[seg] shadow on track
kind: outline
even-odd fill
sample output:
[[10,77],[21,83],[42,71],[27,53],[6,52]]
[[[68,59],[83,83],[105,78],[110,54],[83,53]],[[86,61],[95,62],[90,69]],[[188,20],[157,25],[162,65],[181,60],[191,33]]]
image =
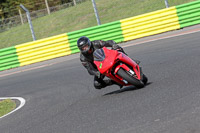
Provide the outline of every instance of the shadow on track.
[[[121,89],[107,93],[102,96],[105,96],[110,95],[117,94],[129,91],[133,91],[141,89],[142,89],[145,87],[141,88],[137,88],[134,86],[127,86],[129,87],[125,87]],[[150,82],[145,85],[147,86],[149,85],[153,83],[151,82]]]

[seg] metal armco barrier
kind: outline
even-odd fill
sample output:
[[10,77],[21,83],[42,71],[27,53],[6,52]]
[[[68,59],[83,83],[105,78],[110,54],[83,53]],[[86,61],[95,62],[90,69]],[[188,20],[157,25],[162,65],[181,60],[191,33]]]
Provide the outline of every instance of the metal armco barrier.
[[76,42],[80,36],[86,36],[93,40],[113,40],[117,42],[117,43],[131,40],[165,32],[182,28],[193,25],[200,24],[200,0],[196,1],[192,2],[173,7],[168,8],[145,14],[113,22],[101,25],[80,30],[47,38],[36,41],[18,45],[8,48],[0,49],[0,71],[26,65],[51,59],[72,54],[80,52],[76,45]]

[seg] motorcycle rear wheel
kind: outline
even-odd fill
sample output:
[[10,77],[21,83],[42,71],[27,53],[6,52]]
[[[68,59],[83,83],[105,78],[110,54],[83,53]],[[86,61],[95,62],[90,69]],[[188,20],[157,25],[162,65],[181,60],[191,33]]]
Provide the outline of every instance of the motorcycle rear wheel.
[[144,87],[144,83],[141,81],[133,77],[125,70],[121,68],[120,68],[117,73],[118,75],[131,84],[138,88],[140,88]]

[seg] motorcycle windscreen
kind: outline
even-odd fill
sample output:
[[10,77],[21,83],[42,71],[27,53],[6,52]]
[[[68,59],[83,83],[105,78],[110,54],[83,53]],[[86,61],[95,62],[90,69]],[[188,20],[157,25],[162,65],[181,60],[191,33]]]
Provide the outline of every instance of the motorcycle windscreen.
[[103,61],[105,58],[105,54],[103,50],[104,49],[98,49],[94,51],[93,56],[95,61]]
[[105,46],[104,48],[95,50],[94,54],[93,52],[94,58],[94,62],[98,69],[101,73],[105,73],[107,70],[112,69],[112,65],[113,66],[118,52],[114,50],[107,49]]

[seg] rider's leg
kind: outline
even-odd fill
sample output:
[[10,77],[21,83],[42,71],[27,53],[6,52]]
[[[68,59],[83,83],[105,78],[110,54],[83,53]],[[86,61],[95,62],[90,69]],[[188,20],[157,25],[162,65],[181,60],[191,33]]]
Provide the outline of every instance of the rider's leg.
[[121,88],[124,86],[122,85],[121,85],[110,79],[104,79],[103,81],[104,76],[103,78],[98,78],[96,75],[94,78],[94,87],[97,89],[101,89],[107,87],[105,86],[109,86],[115,84],[119,86]]
[[101,89],[107,86],[103,79],[101,78],[96,77],[98,76],[94,76],[94,87],[97,89]]

